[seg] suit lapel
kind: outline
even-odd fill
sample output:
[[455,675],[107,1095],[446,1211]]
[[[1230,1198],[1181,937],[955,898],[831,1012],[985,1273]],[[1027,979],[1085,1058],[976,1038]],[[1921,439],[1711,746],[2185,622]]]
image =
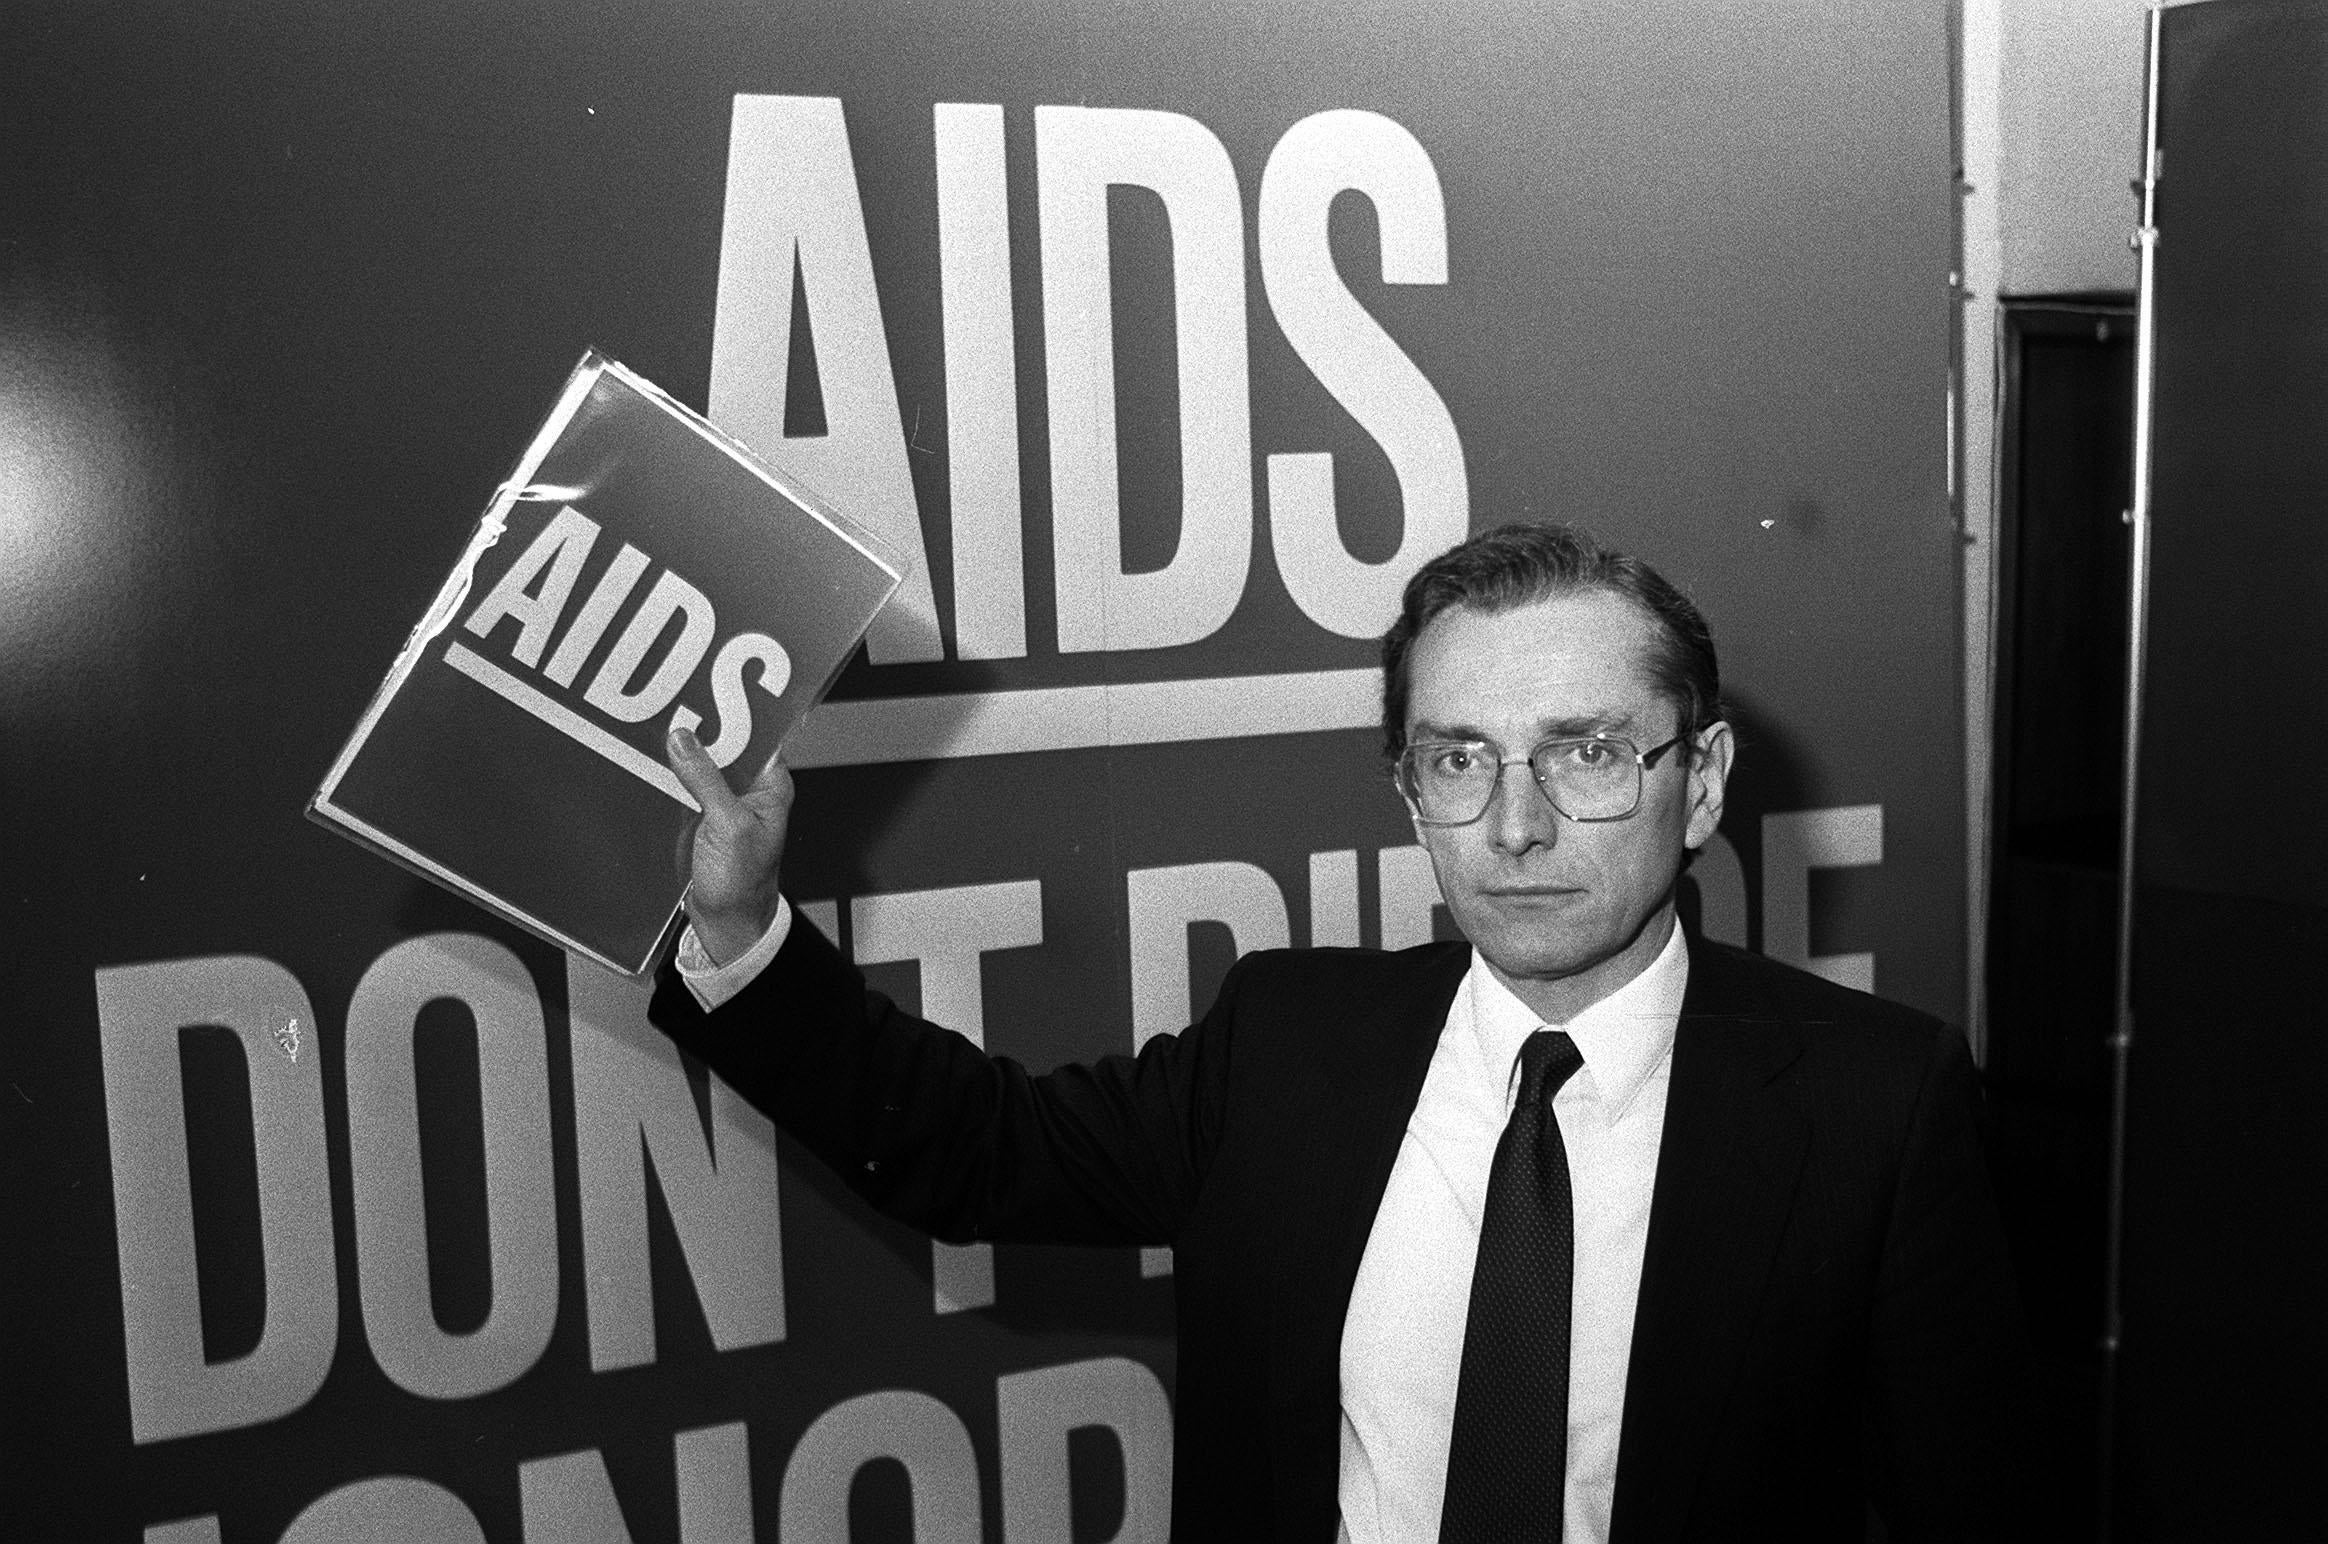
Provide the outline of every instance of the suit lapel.
[[[1320,1007],[1333,1029],[1314,1078],[1304,1076],[1300,1095],[1315,1102],[1287,1113],[1298,1125],[1299,1139],[1283,1144],[1286,1168],[1271,1269],[1270,1429],[1279,1475],[1301,1473],[1315,1454],[1326,1454],[1326,1503],[1329,1507],[1339,1419],[1339,1356],[1342,1327],[1367,1240],[1451,1002],[1469,964],[1469,949],[1452,948],[1424,956],[1417,970],[1393,990]],[[1299,1511],[1279,1519],[1287,1527],[1301,1518]]]
[[1679,1535],[1716,1420],[1735,1376],[1789,1212],[1809,1134],[1804,1118],[1782,1097],[1782,1074],[1801,1052],[1800,1032],[1764,1000],[1747,974],[1718,950],[1696,945],[1677,1036],[1629,1366],[1612,1522],[1616,1544],[1658,1544]]

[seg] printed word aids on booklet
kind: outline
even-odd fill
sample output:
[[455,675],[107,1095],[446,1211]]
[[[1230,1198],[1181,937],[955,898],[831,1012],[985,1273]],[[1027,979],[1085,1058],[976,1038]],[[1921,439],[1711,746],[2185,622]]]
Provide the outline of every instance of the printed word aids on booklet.
[[825,690],[905,573],[901,561],[807,488],[635,374],[593,351],[584,356],[307,807],[312,817],[566,949],[631,976],[647,971],[674,923],[684,885],[683,842],[696,806],[661,758],[668,730],[689,727],[739,788],[772,758],[784,736]]

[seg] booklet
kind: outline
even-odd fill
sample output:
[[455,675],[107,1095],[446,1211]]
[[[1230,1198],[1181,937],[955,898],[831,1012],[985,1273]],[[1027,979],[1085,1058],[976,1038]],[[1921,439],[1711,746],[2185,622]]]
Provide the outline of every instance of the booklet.
[[664,738],[674,724],[692,728],[739,792],[773,757],[786,733],[824,692],[905,574],[903,562],[799,482],[614,360],[586,353],[308,805],[309,816],[572,952],[634,977],[650,971],[679,914],[696,805],[663,761]]

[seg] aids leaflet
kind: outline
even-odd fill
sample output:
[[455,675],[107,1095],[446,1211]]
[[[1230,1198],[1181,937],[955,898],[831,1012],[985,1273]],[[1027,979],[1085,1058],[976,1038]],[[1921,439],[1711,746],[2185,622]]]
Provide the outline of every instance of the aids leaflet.
[[829,685],[905,575],[904,564],[803,485],[640,377],[594,351],[585,355],[308,806],[309,815],[565,949],[634,977],[650,969],[677,914],[685,878],[684,844],[697,806],[661,759],[666,733],[689,728],[739,789],[773,757],[784,736]]

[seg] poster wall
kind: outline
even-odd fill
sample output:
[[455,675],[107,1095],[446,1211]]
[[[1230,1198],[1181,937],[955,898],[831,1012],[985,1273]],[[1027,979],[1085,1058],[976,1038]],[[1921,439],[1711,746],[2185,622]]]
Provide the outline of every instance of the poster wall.
[[894,996],[1036,1066],[1123,1050],[1184,1023],[1238,951],[1277,944],[1417,942],[1448,925],[1380,761],[1373,645],[1406,572],[1439,546],[1504,518],[1572,518],[1657,563],[1709,613],[1742,733],[1728,820],[1684,896],[1704,929],[1951,1017],[1962,1004],[1961,746],[1945,406],[1951,252],[1946,6],[1825,0],[1415,4],[648,4],[641,0],[224,8],[35,2],[0,19],[0,868],[9,915],[0,1060],[0,1533],[168,1544],[329,1539],[1152,1539],[1167,1528],[1172,1273],[1168,1253],[933,1246],[877,1219],[643,1024],[639,988],[555,952],[301,820],[300,810],[575,358],[595,344],[781,462],[915,561],[915,578],[792,745],[801,791],[787,889]]

